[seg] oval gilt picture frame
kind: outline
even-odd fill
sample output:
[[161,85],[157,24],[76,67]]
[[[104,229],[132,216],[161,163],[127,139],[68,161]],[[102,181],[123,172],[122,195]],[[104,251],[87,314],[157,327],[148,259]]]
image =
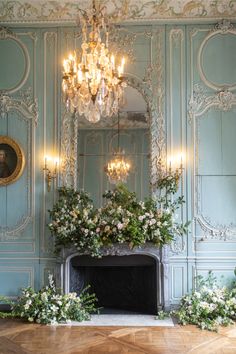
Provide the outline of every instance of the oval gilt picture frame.
[[25,161],[24,154],[22,149],[16,141],[11,138],[7,136],[0,136],[0,186],[5,186],[14,182],[18,180],[22,174],[25,165]]

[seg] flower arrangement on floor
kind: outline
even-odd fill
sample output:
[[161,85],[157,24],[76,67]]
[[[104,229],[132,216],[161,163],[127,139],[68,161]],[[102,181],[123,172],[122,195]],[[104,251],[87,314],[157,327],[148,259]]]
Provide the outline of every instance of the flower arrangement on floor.
[[226,326],[233,323],[236,318],[236,289],[235,282],[233,283],[231,288],[223,287],[217,284],[217,280],[210,271],[207,279],[204,280],[201,276],[197,277],[197,288],[190,294],[183,297],[180,303],[180,307],[177,311],[173,311],[172,314],[178,318],[180,324],[184,325],[188,324],[192,324],[196,325],[202,329],[206,329],[212,331],[217,331],[220,325]]
[[162,246],[171,242],[177,234],[181,235],[185,234],[189,223],[181,224],[175,221],[176,210],[184,203],[182,196],[174,200],[173,195],[177,192],[180,174],[178,171],[171,174],[162,176],[157,183],[157,187],[159,191],[159,195],[155,200],[150,198],[145,201],[138,201],[135,193],[131,192],[122,184],[117,185],[113,191],[107,191],[103,196],[106,200],[104,207],[97,209],[94,208],[93,203],[86,192],[63,187],[59,191],[59,199],[50,212],[51,220],[49,228],[55,237],[56,249],[59,250],[64,246],[69,247],[73,245],[80,251],[84,251],[88,252],[93,256],[100,256],[101,247],[117,243],[128,243],[131,248],[145,244],[147,242],[151,242],[158,246]]
[[56,289],[52,275],[49,275],[49,285],[36,292],[30,287],[23,289],[22,294],[16,303],[17,304],[11,303],[12,307],[12,312],[7,316],[3,313],[0,313],[0,317],[17,317],[26,318],[29,322],[33,322],[45,324],[49,324],[68,323],[73,320],[78,321],[89,320],[92,312],[93,314],[96,310],[95,304],[97,300],[94,294],[87,293],[88,287],[86,287],[78,297],[76,293],[62,294]]

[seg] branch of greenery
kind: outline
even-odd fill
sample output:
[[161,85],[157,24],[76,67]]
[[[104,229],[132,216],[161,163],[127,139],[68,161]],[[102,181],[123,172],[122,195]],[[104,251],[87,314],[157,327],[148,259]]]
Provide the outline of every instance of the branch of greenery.
[[170,312],[166,312],[162,310],[161,311],[160,310],[155,318],[157,320],[163,320],[169,318],[170,318]]
[[234,280],[229,288],[222,286],[218,283],[217,279],[213,274],[211,270],[206,279],[201,276],[196,277],[196,290],[194,290],[189,294],[185,295],[181,300],[179,309],[172,312],[172,315],[176,316],[180,324],[184,325],[188,324],[192,324],[196,325],[202,329],[206,329],[212,331],[218,331],[219,325],[227,326],[235,322],[236,316],[236,288]]
[[78,321],[89,320],[92,313],[96,313],[96,304],[97,300],[95,294],[88,293],[89,287],[85,288],[79,297],[76,293],[62,294],[60,290],[56,289],[52,275],[49,274],[49,284],[37,292],[30,287],[22,289],[22,293],[15,304],[13,304],[11,314],[3,314],[3,318],[10,317],[21,317],[31,322],[35,322],[45,324],[53,324],[69,322],[72,320]]

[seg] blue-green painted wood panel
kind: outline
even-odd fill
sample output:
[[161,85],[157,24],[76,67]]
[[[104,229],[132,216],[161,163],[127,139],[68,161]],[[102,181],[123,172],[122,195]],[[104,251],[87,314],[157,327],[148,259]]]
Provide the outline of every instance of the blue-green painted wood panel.
[[[177,217],[181,220],[193,220],[198,205],[203,212],[217,224],[228,225],[235,222],[236,208],[235,183],[236,165],[235,142],[236,125],[235,112],[233,108],[226,112],[210,109],[203,115],[196,119],[195,132],[188,120],[189,101],[195,84],[201,85],[208,96],[217,93],[202,80],[197,63],[198,51],[203,41],[213,28],[212,24],[198,25],[150,26],[132,26],[128,29],[135,34],[133,49],[133,58],[127,61],[126,71],[142,80],[148,67],[154,63],[158,54],[163,60],[162,72],[164,83],[164,96],[162,106],[158,107],[166,122],[167,155],[182,151],[187,156],[179,193],[184,193],[186,202]],[[20,232],[8,238],[0,238],[0,293],[15,296],[19,291],[20,287],[28,285],[30,280],[37,289],[47,281],[48,272],[54,273],[59,281],[59,266],[53,251],[53,241],[46,225],[49,221],[47,210],[51,208],[56,199],[55,184],[48,194],[42,169],[44,154],[58,151],[61,131],[61,105],[60,90],[61,64],[66,52],[72,51],[80,40],[74,38],[75,28],[33,28],[15,28],[14,32],[27,49],[29,55],[30,65],[29,75],[20,90],[13,93],[11,97],[17,97],[29,88],[37,99],[39,112],[38,123],[33,130],[13,112],[9,112],[8,118],[0,118],[0,135],[8,135],[16,139],[23,148],[27,157],[25,170],[20,180],[8,187],[0,187],[0,226],[12,227],[26,212],[28,203],[32,203],[32,217],[27,226]],[[191,230],[187,237],[171,246],[169,276],[170,298],[172,304],[176,304],[184,293],[192,288],[195,274],[206,274],[209,269],[215,270],[218,275],[225,274],[225,282],[229,280],[236,261],[236,244],[234,240],[205,239],[201,225],[192,223]],[[94,132],[88,131],[79,132],[78,153],[90,153],[99,152],[100,156],[79,156],[78,186],[91,192],[98,206],[102,203],[101,193],[110,186],[102,168],[108,160],[106,155],[112,147],[110,143],[114,131],[99,131]],[[203,67],[206,78],[218,84],[236,82],[235,61],[235,35],[223,35],[210,40],[205,46],[203,52]],[[13,52],[15,43],[5,43],[0,40],[0,66],[7,70],[0,70],[0,88],[6,88],[14,84],[14,80],[19,80],[24,66],[20,47]],[[132,156],[133,170],[128,181],[129,188],[136,191],[141,200],[149,193],[149,158]],[[122,133],[121,141],[127,151],[138,154],[149,152],[149,133],[129,131]],[[161,43],[146,33],[161,29]],[[11,66],[16,56],[18,57],[17,65]],[[158,106],[160,97],[158,92],[156,100]],[[151,79],[155,80],[156,71]],[[196,182],[200,178],[199,188]],[[129,44],[125,49],[132,49]]]

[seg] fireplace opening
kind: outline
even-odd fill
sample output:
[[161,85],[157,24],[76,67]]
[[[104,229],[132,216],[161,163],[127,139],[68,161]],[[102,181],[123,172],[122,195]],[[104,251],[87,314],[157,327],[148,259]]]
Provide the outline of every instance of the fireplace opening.
[[71,259],[70,266],[70,284],[69,291],[80,293],[90,283],[90,292],[95,293],[98,299],[98,307],[102,308],[101,313],[123,313],[156,314],[158,305],[158,272],[157,261],[152,257],[144,255],[107,256],[97,259],[89,256],[76,256]]

